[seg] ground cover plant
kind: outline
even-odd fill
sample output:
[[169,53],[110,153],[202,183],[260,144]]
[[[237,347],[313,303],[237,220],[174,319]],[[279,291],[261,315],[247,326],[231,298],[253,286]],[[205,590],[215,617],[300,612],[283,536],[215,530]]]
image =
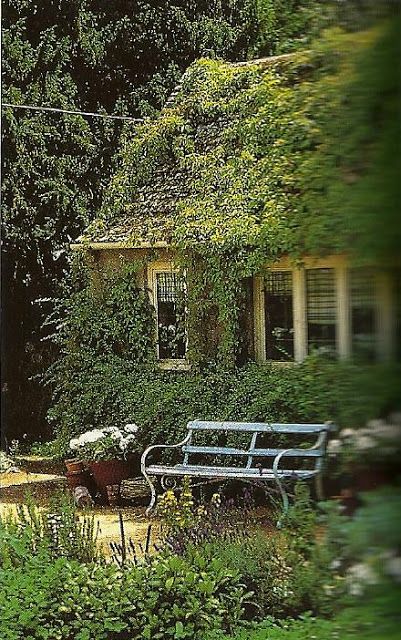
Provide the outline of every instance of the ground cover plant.
[[168,490],[159,500],[157,510],[162,518],[162,528],[165,544],[177,554],[188,557],[202,549],[202,555],[211,561],[217,557],[222,560],[224,565],[239,574],[243,583],[253,596],[246,609],[246,618],[253,619],[270,615],[279,618],[299,615],[307,611],[322,615],[332,615],[339,606],[346,590],[346,585],[343,576],[347,563],[339,558],[344,537],[341,533],[337,504],[328,505],[319,515],[311,500],[307,484],[296,484],[294,502],[286,516],[280,516],[280,530],[275,529],[280,515],[280,508],[272,508],[270,528],[264,530],[252,520],[252,510],[237,507],[234,500],[218,493],[213,494],[209,502],[199,503],[187,479],[176,496],[172,490]]
[[16,516],[3,519],[0,523],[0,635],[4,640],[65,638],[69,640],[131,640],[145,638],[203,638],[206,632],[211,629],[231,631],[243,618],[245,603],[250,596],[242,585],[239,572],[226,567],[219,558],[207,559],[200,550],[189,557],[177,556],[167,549],[152,557],[148,556],[134,564],[128,563],[122,566],[106,563],[93,545],[93,530],[77,524],[75,507],[63,501],[50,510],[40,511],[31,504],[27,509],[21,506]]
[[381,640],[385,637],[394,640],[399,637],[399,627],[401,619],[399,609],[401,574],[400,549],[401,538],[400,515],[400,504],[401,494],[399,488],[387,487],[363,495],[363,504],[352,519],[344,518],[332,520],[328,528],[329,536],[335,544],[336,553],[334,560],[343,576],[345,592],[340,607],[338,601],[332,611],[333,615],[328,618],[314,615],[311,611],[300,615],[282,620],[267,616],[263,622],[244,627],[234,635],[228,636],[220,633],[207,636],[208,640],[224,640],[229,637],[238,640],[307,640],[311,638],[322,640],[341,638],[345,640]]
[[51,558],[63,557],[70,560],[76,560],[80,562],[89,562],[100,560],[102,556],[97,546],[97,539],[98,533],[93,514],[85,513],[78,519],[77,510],[71,498],[63,494],[54,498],[49,506],[40,508],[36,506],[32,497],[27,494],[26,503],[17,505],[15,512],[7,511],[0,518],[0,561],[3,568],[9,568],[23,566],[27,560],[33,556],[45,555]]
[[[319,639],[342,637],[347,638],[380,638],[379,629],[388,631],[388,637],[393,639],[398,622],[395,597],[399,595],[400,565],[399,551],[400,537],[398,512],[400,492],[391,487],[369,495],[353,520],[339,515],[337,503],[322,504],[319,510],[312,504],[305,484],[297,487],[295,501],[279,529],[258,530],[243,518],[243,527],[232,517],[237,507],[231,504],[224,506],[224,495],[216,492],[199,506],[190,486],[186,484],[173,501],[170,493],[165,501],[165,543],[157,553],[132,563],[109,564],[95,554],[82,554],[81,544],[73,544],[70,550],[62,545],[52,528],[44,535],[34,508],[17,519],[0,522],[0,611],[0,632],[3,639],[129,640],[175,638],[266,640],[280,638],[302,640],[315,635]],[[75,530],[71,523],[72,506],[61,508],[68,539]],[[191,534],[200,515],[206,524],[197,537]],[[58,544],[47,543],[45,539],[54,540],[56,535]],[[42,513],[42,522],[48,521]]]

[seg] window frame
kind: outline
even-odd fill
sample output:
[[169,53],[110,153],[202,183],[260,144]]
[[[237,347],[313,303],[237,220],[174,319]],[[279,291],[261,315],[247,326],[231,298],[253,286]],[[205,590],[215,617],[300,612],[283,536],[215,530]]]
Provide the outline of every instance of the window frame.
[[[264,276],[260,275],[254,277],[253,285],[254,301],[254,340],[255,358],[257,362],[268,362],[279,366],[295,364],[303,361],[308,354],[307,296],[306,279],[306,269],[325,269],[332,268],[334,272],[336,303],[336,351],[338,358],[343,360],[352,358],[351,312],[350,285],[350,269],[354,266],[343,256],[333,256],[324,259],[304,258],[302,264],[294,265],[288,258],[284,258],[267,267],[269,271],[291,271],[293,287],[294,356],[294,360],[288,361],[268,360],[266,357]],[[391,360],[395,341],[395,321],[393,292],[390,273],[384,269],[376,269],[374,273],[374,296],[377,360],[382,361]]]
[[[185,358],[177,358],[161,359],[159,356],[159,342],[158,319],[157,281],[157,275],[161,273],[179,273],[179,269],[170,261],[157,261],[148,265],[147,271],[148,289],[151,303],[154,309],[155,315],[155,331],[154,335],[155,341],[155,350],[156,360],[160,369],[165,370],[190,370],[190,365],[187,358],[188,350],[188,335],[186,335],[185,348]],[[186,292],[185,274],[184,272],[184,287]],[[185,311],[187,314],[187,309],[185,306]]]

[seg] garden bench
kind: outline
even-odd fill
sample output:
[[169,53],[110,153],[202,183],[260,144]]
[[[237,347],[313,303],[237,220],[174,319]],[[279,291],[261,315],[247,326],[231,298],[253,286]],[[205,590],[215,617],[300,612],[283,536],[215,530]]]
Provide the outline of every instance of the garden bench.
[[[188,423],[187,427],[188,433],[182,441],[173,445],[152,445],[143,452],[141,460],[141,471],[151,490],[151,501],[146,511],[147,515],[153,508],[156,502],[155,476],[161,476],[162,489],[166,489],[169,480],[179,477],[188,476],[198,479],[220,480],[229,479],[262,483],[276,483],[283,502],[285,512],[288,508],[289,502],[284,483],[290,480],[305,480],[314,479],[318,500],[323,498],[322,484],[321,480],[327,440],[329,432],[336,429],[332,423],[310,424],[253,423],[235,422],[216,422],[195,420]],[[182,462],[175,464],[147,464],[148,454],[157,449],[180,449],[183,456]],[[249,441],[247,446],[219,446],[212,444],[196,444],[199,435],[205,440],[226,438],[235,434],[241,434]],[[258,442],[274,435],[275,439],[292,438],[298,441],[291,449],[284,446],[271,448],[263,442],[258,447]],[[283,458],[292,459],[292,464],[287,463],[287,468],[280,465]],[[189,460],[195,456],[202,459],[195,462]],[[308,460],[311,468],[303,468]],[[311,439],[314,439],[313,445],[308,446]],[[228,462],[227,467],[221,462]],[[208,458],[213,460],[207,464]]]

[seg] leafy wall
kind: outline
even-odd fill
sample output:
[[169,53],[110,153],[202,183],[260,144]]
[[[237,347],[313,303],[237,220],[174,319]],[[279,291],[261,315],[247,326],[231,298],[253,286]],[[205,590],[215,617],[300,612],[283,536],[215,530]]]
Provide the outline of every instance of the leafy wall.
[[[246,279],[284,251],[296,259],[306,251],[316,254],[348,250],[356,262],[393,261],[397,230],[389,225],[395,218],[399,186],[395,178],[395,106],[399,88],[392,63],[398,30],[392,25],[353,35],[332,31],[314,45],[312,52],[300,53],[273,66],[234,66],[215,60],[202,60],[190,67],[174,105],[164,110],[158,119],[144,123],[122,149],[121,166],[108,187],[101,218],[87,230],[87,239],[111,238],[116,228],[130,241],[167,239],[176,246],[175,258],[188,276],[191,373],[162,373],[153,362],[151,313],[140,289],[133,286],[128,266],[94,298],[89,287],[73,294],[64,333],[59,334],[63,353],[48,375],[55,394],[50,416],[61,439],[92,426],[133,420],[144,426],[145,442],[173,440],[181,434],[187,420],[196,417],[270,420],[337,420],[341,425],[358,424],[397,407],[399,376],[390,368],[308,360],[304,365],[281,369],[249,363],[238,369],[242,333],[241,318],[247,305]],[[211,315],[222,329],[212,357],[199,329]],[[156,184],[167,185],[151,213],[148,208]],[[383,214],[388,221],[389,233],[381,223]],[[138,350],[131,341],[141,335]]]

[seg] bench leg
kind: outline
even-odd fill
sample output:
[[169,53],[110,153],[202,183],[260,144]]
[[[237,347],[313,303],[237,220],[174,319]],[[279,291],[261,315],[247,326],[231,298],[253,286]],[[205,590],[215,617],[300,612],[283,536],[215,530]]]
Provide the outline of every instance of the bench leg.
[[[283,514],[284,516],[287,512],[289,507],[289,502],[288,495],[282,483],[278,477],[276,475],[275,479],[282,499],[283,505]],[[280,517],[277,523],[277,528],[280,528],[282,523],[281,524],[281,519]]]
[[144,470],[142,470],[143,476],[144,474],[145,479],[149,486],[151,491],[151,499],[149,504],[145,512],[146,515],[148,516],[153,509],[155,505],[156,501],[156,491],[155,487],[150,478]]
[[324,495],[322,478],[322,474],[318,473],[315,477],[315,486],[316,494],[318,501],[323,501],[324,499]]

